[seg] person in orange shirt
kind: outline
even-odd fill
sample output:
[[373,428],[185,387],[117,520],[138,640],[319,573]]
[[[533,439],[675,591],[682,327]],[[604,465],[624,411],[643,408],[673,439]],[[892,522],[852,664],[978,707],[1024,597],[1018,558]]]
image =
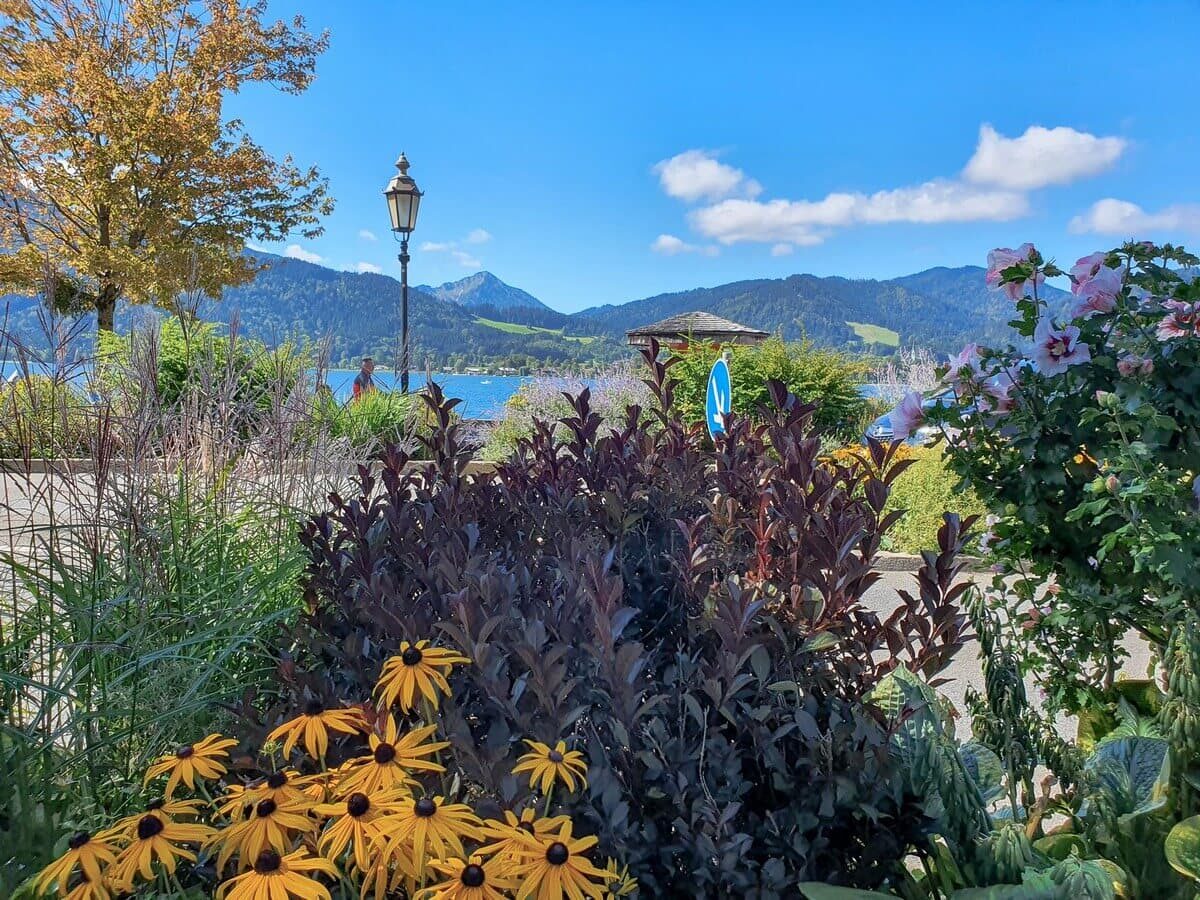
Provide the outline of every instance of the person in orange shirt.
[[363,357],[362,364],[359,374],[355,378],[353,384],[353,399],[356,400],[365,394],[376,389],[372,377],[375,366],[373,358],[369,357]]

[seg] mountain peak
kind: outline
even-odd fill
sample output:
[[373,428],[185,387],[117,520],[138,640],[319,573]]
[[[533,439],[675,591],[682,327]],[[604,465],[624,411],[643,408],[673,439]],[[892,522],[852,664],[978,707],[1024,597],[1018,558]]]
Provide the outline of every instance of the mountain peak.
[[459,280],[445,283],[438,287],[423,285],[418,287],[439,300],[465,307],[490,307],[498,310],[517,308],[550,309],[546,304],[524,291],[507,284],[490,272],[483,270]]

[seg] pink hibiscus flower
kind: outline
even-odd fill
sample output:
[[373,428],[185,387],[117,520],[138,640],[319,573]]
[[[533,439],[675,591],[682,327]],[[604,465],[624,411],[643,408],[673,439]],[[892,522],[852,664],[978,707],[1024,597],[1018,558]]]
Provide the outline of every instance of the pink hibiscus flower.
[[1191,304],[1175,300],[1166,300],[1162,305],[1168,312],[1159,323],[1156,330],[1156,335],[1159,341],[1166,341],[1176,338],[1187,337],[1200,333],[1200,304],[1196,303]]
[[1087,318],[1097,313],[1111,312],[1116,307],[1116,300],[1123,286],[1121,271],[1103,265],[1090,277],[1073,283],[1072,288],[1077,297],[1077,301],[1071,311],[1072,318]]
[[1025,243],[1014,250],[1009,248],[997,248],[989,252],[987,261],[988,265],[985,281],[991,288],[1000,287],[1011,300],[1020,300],[1027,292],[1027,285],[1031,280],[1036,288],[1045,282],[1045,275],[1040,271],[1035,271],[1033,278],[1001,284],[1002,274],[1004,270],[1016,265],[1029,262],[1036,252],[1032,243]]
[[1061,329],[1056,328],[1048,317],[1044,317],[1039,323],[1034,335],[1033,357],[1041,374],[1052,375],[1063,374],[1069,367],[1091,360],[1089,345],[1079,341],[1080,329],[1072,325]]
[[889,413],[889,417],[894,437],[903,440],[908,438],[925,420],[925,413],[922,394],[917,391],[909,391],[903,398],[898,406]]
[[973,342],[965,346],[956,357],[951,358],[948,370],[944,380],[949,384],[958,385],[976,380],[982,371],[982,359],[981,348]]
[[1079,285],[1095,276],[1105,265],[1107,253],[1103,252],[1096,252],[1080,258],[1070,271],[1072,282],[1072,292],[1078,294]]
[[1118,372],[1123,376],[1127,377],[1136,374],[1148,375],[1152,373],[1154,369],[1154,363],[1152,359],[1146,358],[1131,354],[1127,354],[1119,358],[1117,364]]
[[985,383],[977,401],[981,410],[997,415],[1003,415],[1011,411],[1014,405],[1013,389],[1015,385],[1012,379],[1003,373],[990,379]]

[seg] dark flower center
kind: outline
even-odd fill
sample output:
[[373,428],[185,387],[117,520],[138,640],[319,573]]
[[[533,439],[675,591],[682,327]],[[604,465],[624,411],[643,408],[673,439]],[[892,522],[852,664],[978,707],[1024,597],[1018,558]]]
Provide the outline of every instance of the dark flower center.
[[422,651],[415,647],[410,647],[403,651],[401,657],[402,661],[405,665],[410,667],[418,665],[422,659]]
[[461,876],[461,881],[464,886],[469,887],[479,887],[483,885],[485,881],[485,873],[481,866],[474,864],[469,864],[463,870]]
[[437,805],[433,799],[426,797],[417,801],[414,806],[414,811],[416,815],[423,817],[431,817],[437,812]]
[[256,807],[256,814],[260,817],[268,817],[276,811],[277,805],[274,800],[268,798],[259,802]]
[[551,750],[548,755],[549,761],[556,764],[562,763],[564,758],[562,753],[556,750]]
[[183,745],[178,748],[176,752],[177,759],[185,760],[191,757],[194,753],[194,748],[190,745]]
[[324,706],[318,699],[313,699],[308,701],[305,707],[305,714],[309,716],[317,716],[324,712]]
[[565,844],[561,842],[553,842],[546,851],[546,859],[550,864],[558,866],[565,864],[570,856],[569,850]]
[[364,793],[356,792],[347,799],[347,812],[354,817],[359,817],[365,814],[370,808],[370,802],[368,797]]
[[147,804],[147,810],[150,811],[161,809],[164,805],[166,801],[162,798],[158,798]]
[[396,751],[393,745],[386,743],[381,743],[376,748],[374,752],[374,758],[377,763],[382,765],[390,762],[396,757]]
[[265,784],[272,789],[279,789],[287,783],[288,779],[287,775],[282,772],[275,772],[268,776]]
[[533,823],[528,821],[521,821],[518,825],[519,828],[523,830],[532,835],[535,834],[535,828]]
[[254,864],[254,871],[259,874],[269,874],[279,870],[281,863],[281,857],[275,850],[268,848],[259,853]]
[[152,815],[145,815],[139,821],[137,827],[137,835],[139,839],[144,840],[150,839],[161,833],[164,828],[164,824],[158,816]]
[[85,831],[80,831],[73,835],[69,841],[68,846],[70,850],[78,850],[90,841],[90,834]]

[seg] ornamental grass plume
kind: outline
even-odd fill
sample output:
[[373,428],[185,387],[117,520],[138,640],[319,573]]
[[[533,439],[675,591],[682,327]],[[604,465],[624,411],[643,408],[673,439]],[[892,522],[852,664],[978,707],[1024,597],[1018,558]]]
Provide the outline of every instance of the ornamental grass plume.
[[414,644],[405,641],[401,643],[399,652],[384,663],[375,692],[385,709],[397,704],[404,713],[413,712],[418,696],[436,710],[441,695],[451,693],[447,677],[454,665],[469,663],[469,659],[453,650],[430,646],[429,640],[421,640]]
[[445,768],[439,763],[425,758],[449,746],[448,742],[422,743],[436,732],[437,725],[429,725],[412,729],[401,737],[395,719],[388,715],[382,738],[373,732],[369,737],[370,755],[348,760],[341,768],[335,787],[337,795],[343,797],[356,792],[369,795],[417,784],[411,775],[415,772],[442,772]]
[[557,782],[561,782],[573,793],[576,789],[576,778],[580,787],[587,787],[587,763],[581,751],[568,751],[564,741],[558,741],[553,748],[546,744],[526,739],[525,743],[531,748],[530,752],[521,756],[512,770],[514,776],[528,771],[531,788],[539,788],[543,794],[548,794]]
[[253,867],[221,885],[215,896],[220,900],[332,900],[329,890],[311,876],[320,873],[333,878],[337,877],[337,868],[328,860],[312,856],[302,849],[283,856],[273,849],[263,849],[254,860]]
[[327,754],[331,732],[349,735],[368,731],[369,727],[361,709],[351,708],[327,708],[317,699],[308,702],[302,714],[278,726],[268,734],[267,741],[283,741],[283,755],[285,759],[289,757],[298,742],[302,742],[305,750],[312,759],[322,761]]
[[149,767],[145,776],[144,783],[148,784],[151,780],[163,774],[169,774],[164,796],[168,799],[172,797],[175,789],[181,781],[194,790],[197,777],[210,781],[218,779],[228,771],[222,760],[228,760],[228,750],[239,742],[214,733],[209,735],[198,743],[181,745],[173,754],[165,755]]

